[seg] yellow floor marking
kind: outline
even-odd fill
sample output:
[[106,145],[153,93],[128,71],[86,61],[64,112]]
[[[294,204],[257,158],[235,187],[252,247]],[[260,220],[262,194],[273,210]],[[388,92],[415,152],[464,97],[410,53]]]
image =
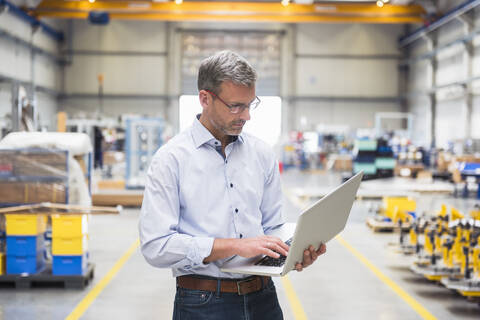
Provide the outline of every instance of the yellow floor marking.
[[297,296],[295,292],[292,284],[290,280],[287,275],[286,275],[281,278],[283,286],[285,289],[287,297],[292,309],[294,316],[295,320],[307,320],[307,318],[303,308],[298,297]]
[[98,296],[116,275],[130,257],[136,250],[140,244],[139,239],[137,239],[101,280],[96,285],[82,300],[75,308],[66,318],[66,320],[74,320],[79,319]]
[[358,259],[368,268],[381,280],[388,286],[419,314],[423,319],[432,320],[437,319],[411,296],[392,280],[384,274],[374,265],[365,257],[357,250],[353,247],[345,240],[341,236],[337,236],[336,240],[346,248]]

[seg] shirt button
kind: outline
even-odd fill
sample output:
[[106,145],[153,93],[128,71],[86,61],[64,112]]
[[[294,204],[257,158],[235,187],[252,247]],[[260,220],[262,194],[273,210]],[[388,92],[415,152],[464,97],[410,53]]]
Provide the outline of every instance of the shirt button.
[[231,183],[230,182],[230,187],[233,188],[233,184]]
[[218,142],[215,142],[215,145],[218,145]]
[[238,209],[236,208],[235,207],[235,212],[238,213]]

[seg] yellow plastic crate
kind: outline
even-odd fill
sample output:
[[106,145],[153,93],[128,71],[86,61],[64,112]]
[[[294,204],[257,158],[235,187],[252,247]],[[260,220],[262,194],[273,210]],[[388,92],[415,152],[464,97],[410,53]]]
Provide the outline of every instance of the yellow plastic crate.
[[0,275],[6,274],[5,273],[5,256],[3,252],[1,253],[0,254]]
[[52,237],[52,255],[83,255],[83,253],[87,252],[88,248],[88,235],[83,235],[85,236],[65,238],[61,237]]
[[27,214],[6,214],[6,235],[37,235],[46,231],[47,225],[47,215]]
[[80,237],[84,235],[88,234],[88,222],[86,214],[82,215],[60,215],[56,214],[51,216],[52,222],[52,238],[69,238]]

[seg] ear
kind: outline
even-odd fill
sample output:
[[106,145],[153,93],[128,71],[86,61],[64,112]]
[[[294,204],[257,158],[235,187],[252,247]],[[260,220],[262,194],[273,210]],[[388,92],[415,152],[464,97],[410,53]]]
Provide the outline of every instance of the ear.
[[204,109],[209,106],[211,97],[208,93],[208,92],[204,90],[200,90],[199,95],[199,99],[200,103]]

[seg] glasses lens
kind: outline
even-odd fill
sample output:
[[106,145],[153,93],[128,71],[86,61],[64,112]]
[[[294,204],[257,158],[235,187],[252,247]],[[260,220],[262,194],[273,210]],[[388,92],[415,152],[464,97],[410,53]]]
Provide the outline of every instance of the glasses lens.
[[246,108],[249,108],[249,110],[253,110],[254,109],[259,105],[260,101],[258,97],[256,97],[254,101],[250,103],[251,104],[247,106],[247,105],[229,106],[227,105],[231,113],[235,114],[243,112]]
[[230,112],[234,114],[236,114],[242,112],[245,108],[245,106],[232,106],[234,107],[229,107]]
[[259,106],[260,101],[258,97],[256,97],[254,101],[251,103],[249,107],[251,111],[252,110]]

